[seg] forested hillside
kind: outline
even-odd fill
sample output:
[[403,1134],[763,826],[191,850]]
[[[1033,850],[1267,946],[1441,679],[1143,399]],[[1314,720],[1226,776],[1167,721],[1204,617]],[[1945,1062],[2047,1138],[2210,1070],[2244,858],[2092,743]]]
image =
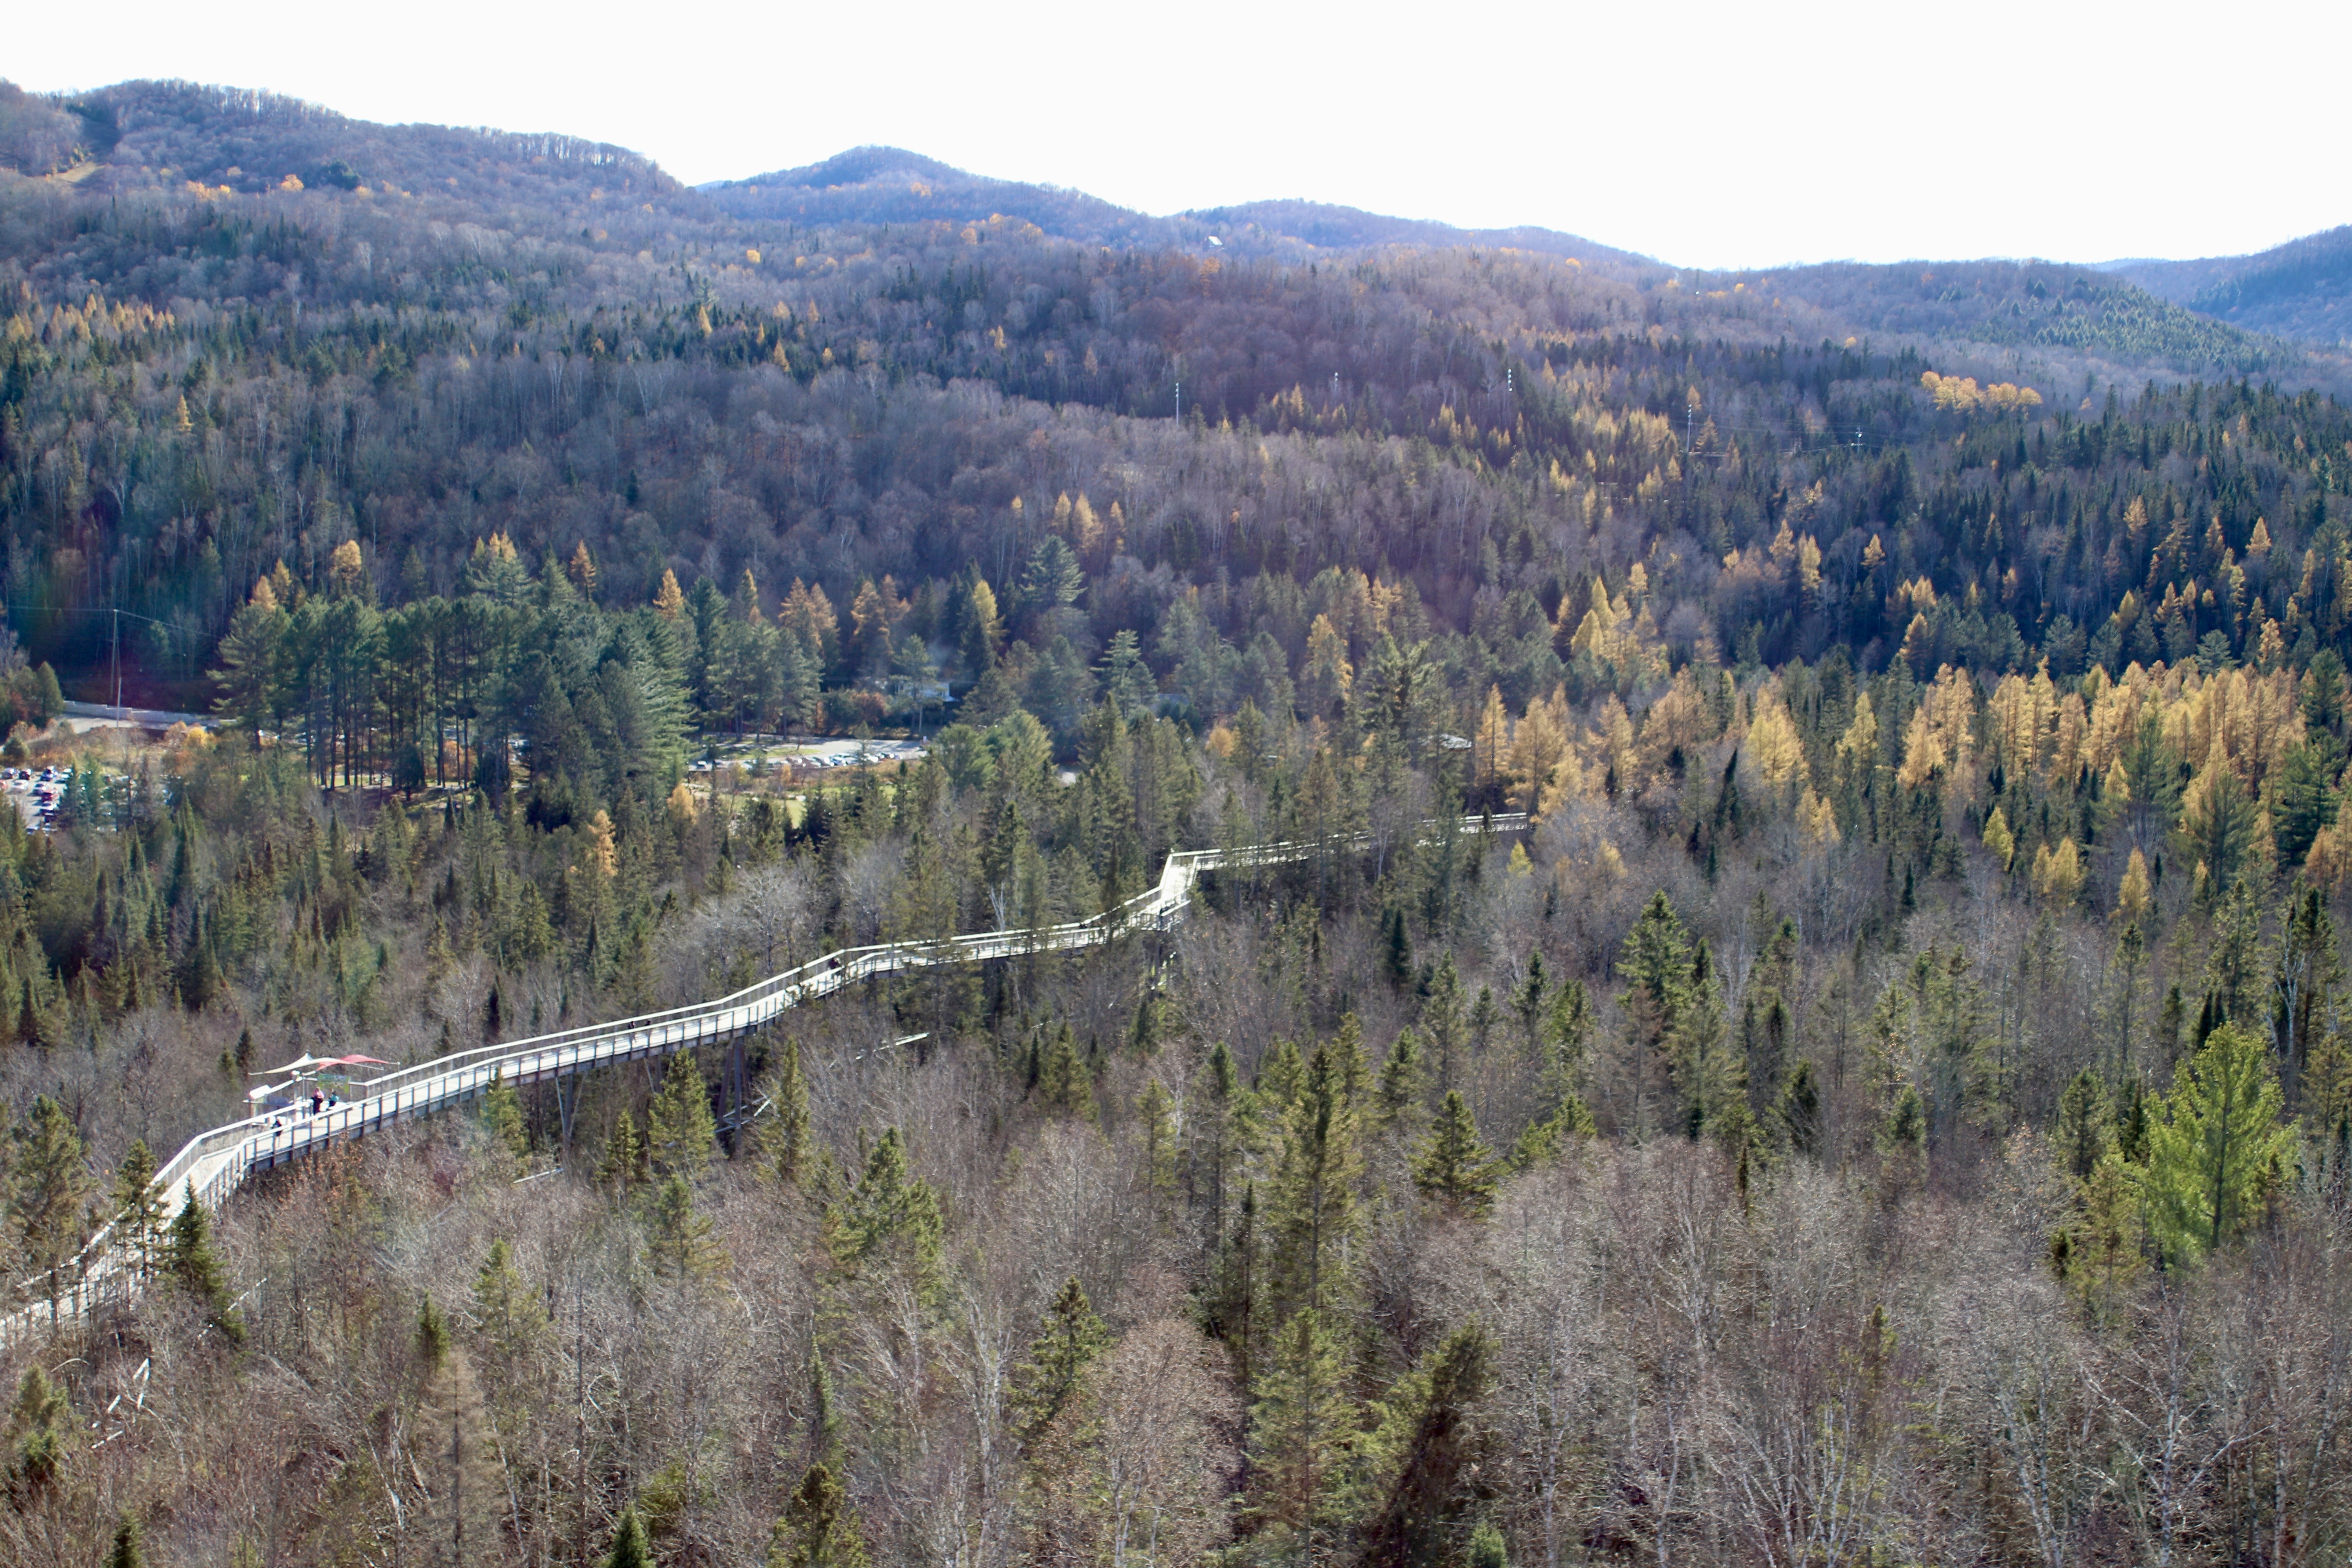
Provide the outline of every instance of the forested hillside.
[[[2352,1550],[2343,1430],[2352,1409],[2352,1027],[2345,960],[2352,429],[2336,360],[2210,321],[2083,268],[1991,263],[1712,276],[1494,247],[1067,238],[1020,216],[845,215],[822,195],[904,171],[858,156],[733,209],[620,151],[556,139],[362,125],[278,100],[139,84],[0,107],[0,472],[12,764],[74,767],[53,832],[0,810],[0,1195],[19,1301],[69,1293],[81,1239],[111,1216],[155,1281],[133,1306],[11,1343],[1,1537],[9,1561],[287,1563],[2307,1563]],[[1093,949],[861,982],[725,1053],[518,1092],[293,1166],[163,1232],[143,1173],[299,1052],[409,1061],[703,998],[845,946],[1045,926],[1116,908],[1179,849],[1281,841],[1304,858],[1211,876],[1189,921]],[[129,691],[219,719],[149,743],[52,726],[61,695],[95,694],[119,608]],[[920,737],[919,762],[818,769],[800,738]],[[1459,822],[1511,810],[1531,825],[1495,838]]]
[[2340,346],[2352,337],[2352,228],[2337,227],[2252,255],[2180,261],[2129,261],[2112,264],[2107,269],[2170,301],[2250,329]]

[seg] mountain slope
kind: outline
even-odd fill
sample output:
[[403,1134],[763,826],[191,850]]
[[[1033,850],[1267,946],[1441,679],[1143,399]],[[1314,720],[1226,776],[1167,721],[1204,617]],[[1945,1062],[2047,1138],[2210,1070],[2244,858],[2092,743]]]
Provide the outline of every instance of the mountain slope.
[[2336,345],[2352,342],[2352,226],[2343,226],[2252,255],[2176,261],[2132,260],[2107,263],[2100,269],[2126,279],[2166,300],[2244,328]]
[[2260,374],[2298,367],[2305,357],[2300,348],[2200,314],[2114,275],[2075,265],[2045,262],[1971,261],[1887,265],[1832,264],[1754,275],[1753,291],[1796,297],[1862,331],[2012,349],[2061,350],[2191,374]]
[[22,95],[0,103],[0,163],[31,174],[95,163],[80,183],[109,194],[197,184],[229,193],[258,194],[294,182],[352,191],[394,187],[498,207],[520,200],[544,206],[554,194],[584,200],[593,191],[637,201],[682,195],[684,187],[648,159],[616,147],[557,134],[524,134],[429,125],[385,125],[351,119],[317,105],[270,94],[175,81],[133,81],[58,101]]
[[1391,247],[1507,247],[1626,269],[1661,266],[1651,258],[1555,230],[1528,225],[1502,229],[1464,229],[1432,221],[1394,217],[1346,206],[1295,199],[1262,201],[1192,211],[1183,215],[1213,227],[1226,245],[1249,248],[1252,237],[1295,242],[1328,250]]

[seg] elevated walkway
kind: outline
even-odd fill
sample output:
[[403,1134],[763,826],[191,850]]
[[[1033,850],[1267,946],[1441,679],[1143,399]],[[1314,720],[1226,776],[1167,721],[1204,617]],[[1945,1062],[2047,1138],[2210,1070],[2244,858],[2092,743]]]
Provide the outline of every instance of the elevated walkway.
[[[248,1178],[328,1146],[471,1101],[500,1081],[517,1087],[719,1043],[760,1028],[788,1010],[863,980],[943,965],[1098,946],[1122,934],[1170,928],[1185,917],[1197,879],[1214,869],[1297,862],[1325,848],[1361,847],[1360,835],[1341,844],[1305,840],[1172,853],[1157,885],[1104,914],[1047,927],[989,931],[928,942],[898,942],[841,950],[713,1001],[440,1057],[354,1085],[343,1104],[311,1116],[267,1113],[199,1133],[162,1167],[155,1180],[167,1226],[189,1196],[214,1211]],[[139,1289],[141,1270],[109,1223],[71,1262],[17,1285],[18,1307],[0,1321],[0,1347],[37,1329],[45,1319],[89,1313]],[[1525,829],[1524,813],[1461,818],[1459,830],[1479,836]]]

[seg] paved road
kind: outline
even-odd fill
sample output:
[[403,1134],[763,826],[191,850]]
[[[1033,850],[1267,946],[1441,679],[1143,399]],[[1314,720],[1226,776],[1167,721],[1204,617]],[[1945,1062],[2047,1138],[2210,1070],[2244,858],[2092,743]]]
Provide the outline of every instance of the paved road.
[[63,713],[68,719],[129,724],[157,731],[166,731],[176,722],[194,727],[209,727],[217,722],[216,716],[181,711],[153,710],[68,701],[63,704]]

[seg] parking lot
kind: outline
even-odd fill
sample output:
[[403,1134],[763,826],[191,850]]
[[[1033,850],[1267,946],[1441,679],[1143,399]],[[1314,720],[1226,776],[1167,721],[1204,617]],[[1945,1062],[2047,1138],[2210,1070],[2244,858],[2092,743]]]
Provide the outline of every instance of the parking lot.
[[54,826],[56,816],[66,787],[67,769],[49,768],[0,768],[0,787],[5,787],[8,800],[18,811],[27,829],[45,832]]
[[[919,761],[929,753],[920,742],[900,739],[829,739],[793,742],[753,749],[750,755],[762,758],[773,765],[799,768],[839,768],[863,766],[884,766]],[[719,766],[751,761],[751,757],[732,747],[719,755]],[[709,773],[714,764],[706,757],[698,757],[688,764],[692,773]]]

